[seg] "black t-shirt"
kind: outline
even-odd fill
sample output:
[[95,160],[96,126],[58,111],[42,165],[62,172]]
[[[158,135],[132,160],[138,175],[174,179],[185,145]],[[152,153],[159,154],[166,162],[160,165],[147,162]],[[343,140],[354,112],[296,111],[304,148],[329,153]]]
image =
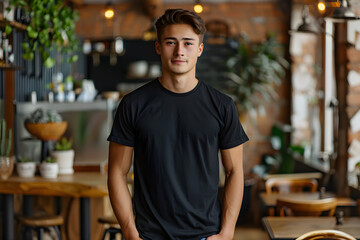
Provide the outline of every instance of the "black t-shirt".
[[136,224],[141,237],[145,239],[159,240],[180,239],[200,239],[218,233],[220,229],[220,223],[221,208],[217,197],[219,177],[219,167],[218,150],[231,148],[241,144],[248,140],[239,120],[235,105],[231,98],[200,81],[194,89],[189,92],[178,94],[165,89],[156,79],[125,96],[118,107],[111,132],[108,140],[124,145],[134,147],[134,206],[136,217]]

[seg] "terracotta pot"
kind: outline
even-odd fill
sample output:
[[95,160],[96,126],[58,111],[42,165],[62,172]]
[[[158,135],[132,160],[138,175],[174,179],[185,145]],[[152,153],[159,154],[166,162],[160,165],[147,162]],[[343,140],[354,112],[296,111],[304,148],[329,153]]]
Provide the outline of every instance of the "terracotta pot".
[[53,141],[57,141],[64,133],[67,127],[67,122],[63,121],[64,122],[58,122],[38,123],[25,123],[25,127],[30,134],[36,137],[41,140],[48,141],[52,140]]

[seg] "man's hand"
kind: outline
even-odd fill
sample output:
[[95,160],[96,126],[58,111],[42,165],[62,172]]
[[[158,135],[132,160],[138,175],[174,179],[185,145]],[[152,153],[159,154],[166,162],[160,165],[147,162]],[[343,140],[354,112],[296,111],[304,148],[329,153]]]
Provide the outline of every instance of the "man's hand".
[[233,238],[233,236],[227,236],[221,233],[215,235],[213,235],[205,239],[208,240],[232,240]]

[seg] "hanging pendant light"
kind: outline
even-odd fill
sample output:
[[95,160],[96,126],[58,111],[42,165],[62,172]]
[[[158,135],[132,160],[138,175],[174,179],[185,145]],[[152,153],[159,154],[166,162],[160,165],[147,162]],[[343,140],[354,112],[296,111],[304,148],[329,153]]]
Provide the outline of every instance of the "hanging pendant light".
[[109,2],[106,7],[104,14],[105,18],[107,19],[111,19],[113,18],[115,14],[114,10],[113,5],[111,2]]
[[310,23],[309,10],[308,6],[306,5],[303,6],[302,15],[302,23],[295,31],[293,30],[289,31],[290,34],[295,33],[305,33],[318,34],[319,32],[315,25]]
[[196,0],[195,3],[194,7],[193,7],[195,12],[198,13],[202,13],[203,11],[203,7],[200,2],[200,0]]
[[355,14],[351,9],[347,0],[339,0],[340,4],[340,6],[336,8],[335,9],[331,17],[325,18],[327,19],[334,22],[341,22],[353,20],[359,20],[360,18],[360,17],[355,15]]

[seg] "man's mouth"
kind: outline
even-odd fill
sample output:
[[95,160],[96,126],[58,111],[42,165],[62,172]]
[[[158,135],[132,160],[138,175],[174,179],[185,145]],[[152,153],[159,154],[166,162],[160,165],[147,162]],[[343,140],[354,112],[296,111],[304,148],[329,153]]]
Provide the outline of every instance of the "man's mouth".
[[184,63],[187,61],[178,59],[174,59],[170,61],[173,63],[178,64]]

